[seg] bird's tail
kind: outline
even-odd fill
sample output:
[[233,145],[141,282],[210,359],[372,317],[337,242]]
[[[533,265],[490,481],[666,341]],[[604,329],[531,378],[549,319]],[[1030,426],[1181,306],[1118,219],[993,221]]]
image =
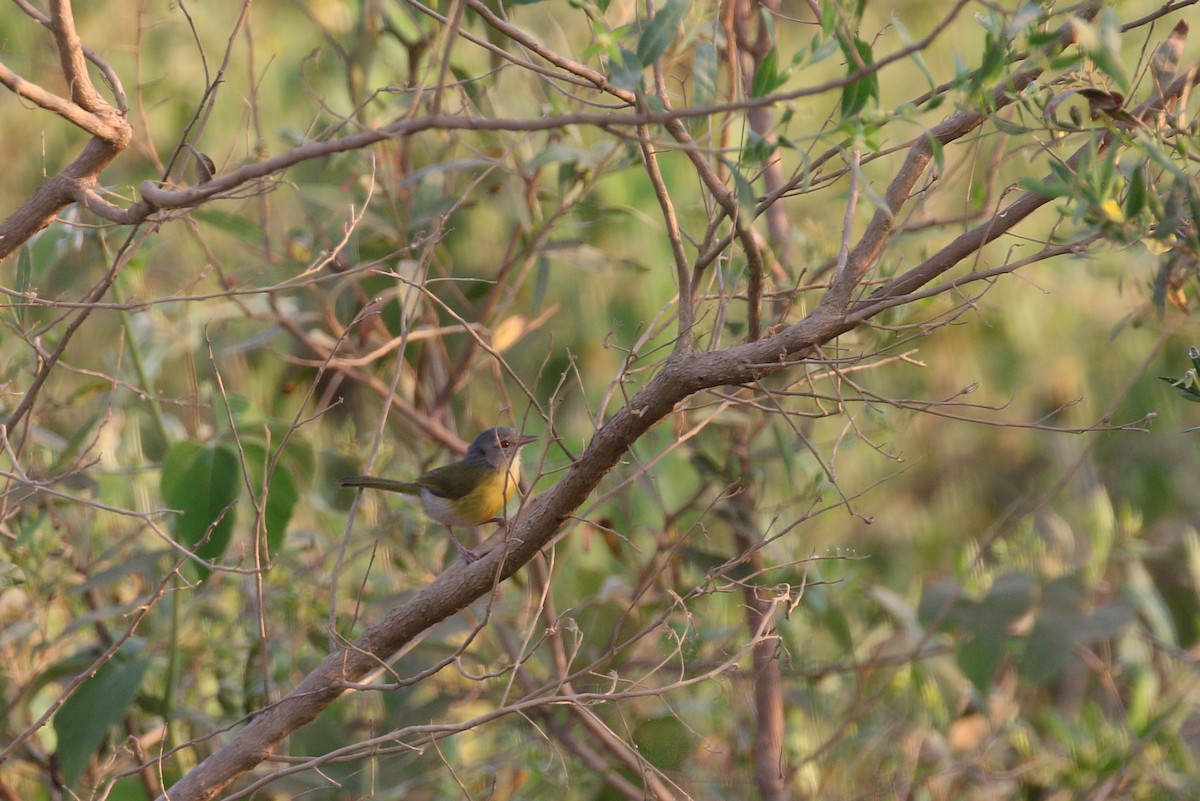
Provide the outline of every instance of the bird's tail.
[[420,495],[421,489],[418,485],[408,482],[404,482],[370,476],[354,476],[339,479],[339,486],[357,488],[371,488],[411,495]]

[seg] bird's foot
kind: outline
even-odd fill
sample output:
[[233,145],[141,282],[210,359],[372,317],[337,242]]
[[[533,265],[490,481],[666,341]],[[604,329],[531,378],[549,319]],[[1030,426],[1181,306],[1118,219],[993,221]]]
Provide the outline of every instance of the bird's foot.
[[447,529],[455,545],[460,556],[465,563],[469,564],[481,558],[475,552],[465,547],[459,539],[451,527],[447,526]]

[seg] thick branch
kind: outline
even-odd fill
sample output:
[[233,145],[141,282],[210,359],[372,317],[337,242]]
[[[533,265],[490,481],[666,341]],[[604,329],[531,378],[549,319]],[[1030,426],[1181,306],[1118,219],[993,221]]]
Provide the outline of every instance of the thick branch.
[[[113,93],[117,110],[123,115],[128,111],[128,100],[118,75],[109,62],[96,52],[86,46],[82,46],[82,51],[85,57],[101,71],[109,87]],[[54,31],[53,22],[50,17],[31,5],[27,0],[14,0],[21,10],[49,30]]]
[[0,260],[6,258],[36,233],[53,221],[56,214],[85,193],[91,192],[97,182],[99,174],[117,157],[129,140],[129,128],[125,125],[126,135],[117,144],[97,137],[90,140],[75,161],[36,190],[32,196],[11,216],[0,222]]
[[19,96],[61,117],[94,136],[111,140],[120,139],[123,121],[119,115],[96,113],[78,104],[60,97],[36,84],[25,80],[4,64],[0,62],[0,83]]
[[89,76],[82,43],[78,35],[73,17],[73,11],[69,0],[51,0],[51,26],[55,36],[64,76],[69,86],[72,99],[77,105],[91,112],[101,112],[108,105],[96,90]]
[[76,30],[69,0],[52,0],[50,27],[54,32],[64,75],[70,89],[72,101],[68,101],[21,77],[0,63],[0,81],[13,92],[56,114],[88,132],[93,137],[70,165],[44,184],[12,215],[0,223],[0,261],[5,258],[52,221],[59,211],[92,191],[100,174],[132,140],[132,130],[122,113],[110,106],[96,90],[87,72],[87,57]]

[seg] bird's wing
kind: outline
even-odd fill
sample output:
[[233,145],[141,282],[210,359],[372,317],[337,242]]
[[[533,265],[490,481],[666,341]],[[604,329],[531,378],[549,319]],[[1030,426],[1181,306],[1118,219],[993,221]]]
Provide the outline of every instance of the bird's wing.
[[433,495],[450,500],[457,500],[466,496],[488,477],[490,470],[483,466],[458,463],[434,469],[416,479],[412,483],[430,491]]

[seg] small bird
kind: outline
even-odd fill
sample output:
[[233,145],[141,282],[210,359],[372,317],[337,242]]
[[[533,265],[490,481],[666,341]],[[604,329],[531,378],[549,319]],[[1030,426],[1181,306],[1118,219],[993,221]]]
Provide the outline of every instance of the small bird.
[[462,544],[452,528],[475,526],[490,522],[505,523],[500,515],[517,490],[520,477],[519,450],[538,438],[524,435],[510,427],[499,427],[485,430],[469,445],[463,460],[431,470],[410,482],[404,482],[368,476],[347,477],[339,481],[340,486],[381,489],[415,497],[424,512],[429,518],[446,526],[463,560],[469,563],[479,558]]

